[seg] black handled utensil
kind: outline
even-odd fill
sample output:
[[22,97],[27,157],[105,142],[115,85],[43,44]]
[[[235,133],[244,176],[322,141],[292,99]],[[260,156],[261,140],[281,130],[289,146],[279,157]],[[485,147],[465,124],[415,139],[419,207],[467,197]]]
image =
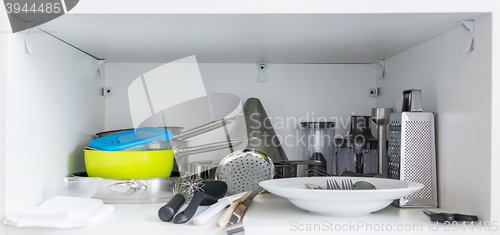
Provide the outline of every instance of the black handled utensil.
[[442,223],[446,222],[463,221],[478,221],[478,217],[474,215],[467,215],[455,213],[447,213],[441,212],[443,213],[438,213],[428,210],[427,210],[422,211],[429,216],[431,221],[436,222]]
[[175,184],[174,189],[174,196],[169,200],[170,201],[158,210],[158,215],[161,221],[167,222],[171,221],[174,216],[178,211],[185,203],[190,201],[196,191],[203,187],[202,181],[194,176],[186,176],[178,179]]
[[224,197],[227,191],[227,184],[222,181],[208,181],[204,183],[202,188],[203,192],[199,191],[194,194],[193,198],[190,203],[186,209],[175,216],[173,222],[177,224],[184,223],[188,222],[193,216],[197,210],[200,205],[204,206],[211,205],[217,202],[220,198]]
[[180,208],[184,205],[185,201],[185,197],[181,194],[175,194],[169,201],[169,202],[159,209],[158,215],[161,220],[165,222],[167,222],[171,221],[174,216]]

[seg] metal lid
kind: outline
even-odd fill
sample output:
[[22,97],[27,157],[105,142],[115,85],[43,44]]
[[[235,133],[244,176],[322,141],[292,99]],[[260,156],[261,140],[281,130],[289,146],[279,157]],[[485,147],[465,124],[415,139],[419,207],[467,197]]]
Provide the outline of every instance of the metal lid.
[[301,122],[300,125],[303,128],[334,128],[335,126],[335,122]]

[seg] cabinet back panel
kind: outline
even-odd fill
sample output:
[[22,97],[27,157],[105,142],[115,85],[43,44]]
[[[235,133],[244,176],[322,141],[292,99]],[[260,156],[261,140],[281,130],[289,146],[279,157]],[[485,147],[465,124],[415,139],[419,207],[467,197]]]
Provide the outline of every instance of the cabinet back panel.
[[[375,104],[375,98],[369,96],[367,91],[375,85],[375,66],[364,64],[358,65],[336,64],[269,64],[267,69],[268,81],[263,83],[257,82],[257,64],[200,64],[199,66],[207,93],[230,93],[238,95],[243,103],[247,98],[255,97],[260,99],[275,128],[277,134],[283,138],[289,136],[287,143],[283,143],[285,152],[290,159],[302,159],[302,147],[298,146],[295,139],[297,135],[298,122],[316,120],[321,117],[330,120],[338,121],[339,127],[336,132],[339,136],[347,133],[345,127],[351,114],[370,115],[370,110]],[[130,83],[140,75],[162,64],[138,63],[108,63],[106,67],[106,86],[112,87],[114,94],[106,98],[106,130],[129,128],[132,124],[127,99],[127,90]],[[207,140],[208,136],[202,139],[194,138],[189,144],[202,143]],[[175,89],[184,89],[189,93],[189,87],[179,87]]]

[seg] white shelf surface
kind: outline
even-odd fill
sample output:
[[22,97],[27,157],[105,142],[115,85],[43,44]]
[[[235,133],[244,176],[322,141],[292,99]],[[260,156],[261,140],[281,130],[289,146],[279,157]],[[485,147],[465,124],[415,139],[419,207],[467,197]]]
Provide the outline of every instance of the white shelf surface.
[[[272,231],[280,234],[297,232],[292,230],[302,223],[303,228],[308,225],[330,223],[343,225],[353,223],[368,223],[374,226],[378,224],[391,225],[394,229],[399,224],[412,226],[421,225],[424,231],[429,231],[429,218],[419,209],[401,209],[390,206],[378,212],[366,216],[354,217],[330,217],[311,213],[300,209],[291,204],[288,200],[269,194],[264,194],[256,197],[249,208],[244,219],[246,234],[267,234]],[[226,234],[225,229],[216,227],[214,222],[218,219],[218,215],[205,224],[197,227],[191,222],[181,225],[159,221],[157,214],[158,210],[164,203],[158,204],[115,205],[115,212],[95,225],[83,228],[73,229],[16,228],[6,227],[6,234],[118,234],[122,235],[129,234],[198,234]],[[203,207],[196,213],[200,213],[207,207]]]

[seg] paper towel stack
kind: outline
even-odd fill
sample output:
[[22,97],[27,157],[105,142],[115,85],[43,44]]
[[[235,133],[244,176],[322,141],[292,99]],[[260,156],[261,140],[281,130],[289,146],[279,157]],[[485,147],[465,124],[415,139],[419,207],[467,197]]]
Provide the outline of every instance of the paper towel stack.
[[55,196],[36,207],[27,210],[11,212],[7,214],[4,224],[17,227],[34,227],[57,228],[71,228],[84,227],[92,224],[102,219],[114,211],[114,206],[103,204],[102,200],[96,199],[61,196]]

